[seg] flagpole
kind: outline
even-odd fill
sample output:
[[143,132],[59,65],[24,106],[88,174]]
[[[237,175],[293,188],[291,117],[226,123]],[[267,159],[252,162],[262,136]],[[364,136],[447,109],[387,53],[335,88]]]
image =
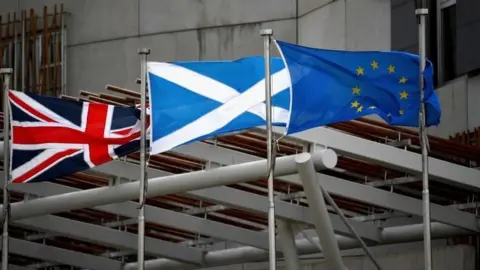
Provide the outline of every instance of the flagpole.
[[426,0],[418,0],[417,8],[415,12],[418,18],[419,30],[419,54],[420,58],[419,73],[420,100],[421,104],[419,115],[420,117],[419,134],[421,139],[422,167],[422,175],[423,189],[422,193],[423,201],[424,247],[424,270],[432,270],[431,247],[431,233],[430,208],[429,187],[428,164],[428,157],[426,121],[426,113],[424,99],[424,79],[423,74],[426,64],[426,18],[428,14],[428,10]]
[[140,91],[141,97],[141,113],[140,122],[141,126],[140,131],[140,170],[139,193],[139,199],[140,207],[139,205],[138,224],[138,256],[137,260],[138,264],[138,270],[145,270],[145,260],[144,256],[145,242],[145,210],[144,203],[145,205],[146,185],[146,125],[145,127],[146,119],[146,75],[147,55],[150,54],[150,49],[146,48],[141,48],[143,49],[138,49],[138,53],[141,57],[141,87]]
[[272,140],[272,116],[271,93],[271,83],[270,60],[270,46],[273,33],[273,29],[263,29],[259,32],[264,38],[265,75],[265,89],[267,133],[267,159],[268,181],[268,201],[269,205],[268,212],[268,221],[269,243],[269,270],[276,270],[276,238],[275,213],[274,193],[273,180],[273,162],[272,158],[273,153]]
[[10,77],[13,72],[12,68],[4,68],[0,70],[0,75],[3,75],[3,109],[4,131],[3,129],[4,137],[4,156],[3,163],[4,177],[3,200],[3,223],[2,246],[2,269],[8,269],[9,240],[9,233],[8,229],[9,221],[9,196],[7,186],[10,181],[10,168],[9,164],[10,154],[10,140],[9,136],[10,132],[9,118],[8,99],[8,91],[10,87]]

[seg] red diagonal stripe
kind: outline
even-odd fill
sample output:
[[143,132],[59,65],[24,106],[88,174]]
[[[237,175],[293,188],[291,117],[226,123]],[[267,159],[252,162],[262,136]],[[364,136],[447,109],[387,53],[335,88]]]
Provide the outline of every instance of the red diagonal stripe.
[[10,100],[14,101],[17,105],[21,107],[29,113],[42,120],[46,122],[55,123],[57,122],[47,116],[42,114],[36,110],[19,98],[14,94],[11,92],[9,92],[9,96]]
[[50,166],[54,163],[59,161],[60,160],[65,157],[74,154],[75,152],[79,152],[82,150],[74,149],[67,149],[67,150],[57,153],[53,155],[47,159],[42,162],[38,164],[33,168],[24,174],[12,180],[14,181],[11,182],[18,183],[22,183],[27,181],[38,173],[42,171],[46,168]]

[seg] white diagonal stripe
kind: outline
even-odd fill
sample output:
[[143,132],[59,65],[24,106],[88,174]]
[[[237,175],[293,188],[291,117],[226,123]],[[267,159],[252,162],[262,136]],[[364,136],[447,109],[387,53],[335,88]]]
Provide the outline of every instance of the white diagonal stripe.
[[81,144],[77,144],[57,143],[52,143],[32,144],[20,144],[16,143],[11,145],[13,151],[14,150],[35,150],[56,149],[64,150],[71,149],[83,149],[85,145]]
[[[48,159],[54,155],[61,152],[67,150],[65,149],[47,149],[27,162],[15,169],[11,172],[12,178],[13,179],[19,178],[20,177]],[[36,174],[29,178],[29,180],[34,178],[38,175],[44,172],[58,163],[65,159],[66,158],[62,158],[50,164],[42,170],[36,173]],[[74,153],[68,156],[67,157],[75,155],[79,153],[80,152],[74,152]]]
[[[263,108],[262,103],[265,99],[265,80],[263,79],[241,94],[229,100],[222,105],[206,114],[194,121],[171,133],[153,142],[151,146],[152,154],[163,152],[194,139],[211,133],[223,127],[240,115],[256,106],[261,106],[257,109],[257,113],[265,115],[265,109],[261,110]],[[272,96],[284,90],[290,86],[290,78],[286,69],[282,70],[272,75],[272,81],[276,82],[272,84]],[[199,81],[193,81],[194,89],[208,89],[205,85],[201,85]],[[284,119],[288,118],[288,110],[281,109],[285,111]],[[186,79],[183,77],[185,81],[193,80],[193,78]]]
[[[184,67],[169,63],[157,62],[148,62],[148,71],[153,74],[200,95],[224,104],[234,98],[241,94],[233,88],[209,77]],[[280,107],[272,106],[272,121],[278,123],[286,123],[288,116],[288,110]],[[260,117],[265,120],[266,116],[265,111],[264,99],[258,103],[260,104],[255,104],[250,108],[247,111]],[[272,92],[272,97],[277,93],[290,87],[290,84],[281,84],[286,80],[291,80],[285,68],[275,74],[279,74],[276,78],[278,79],[278,83],[286,87],[275,93]],[[272,78],[272,87],[275,87],[277,81]]]
[[[14,95],[19,99],[20,99],[34,109],[38,110],[40,113],[61,124],[78,130],[78,126],[75,125],[70,121],[57,114],[41,104],[26,94],[21,92],[11,90],[10,93]],[[16,104],[19,109],[22,109],[22,111],[40,121],[44,121],[37,117],[26,110],[23,110],[23,107],[17,104],[11,99],[10,98],[10,102]]]

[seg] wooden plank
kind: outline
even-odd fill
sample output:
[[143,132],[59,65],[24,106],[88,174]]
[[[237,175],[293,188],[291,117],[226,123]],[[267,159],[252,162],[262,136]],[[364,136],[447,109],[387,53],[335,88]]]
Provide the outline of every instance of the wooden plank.
[[37,88],[38,84],[37,77],[36,54],[37,31],[37,17],[33,9],[31,9],[32,31],[32,58],[31,62],[32,80],[32,91],[33,93],[37,93]]
[[[59,77],[60,77],[59,81],[60,87],[60,93],[63,93],[64,91],[64,81],[63,74],[62,70],[64,70],[64,63],[65,65],[64,59],[64,55],[62,55],[62,51],[61,47],[58,49],[60,50],[59,54],[60,56],[60,60],[62,63],[60,67],[60,73]],[[60,9],[60,30],[59,34],[60,46],[64,46],[63,41],[64,17],[64,8],[63,4],[61,4]]]
[[3,55],[4,51],[3,34],[3,22],[1,14],[0,17],[0,68],[2,68],[3,64]]
[[24,92],[29,92],[31,88],[30,87],[30,73],[29,69],[30,57],[30,48],[31,30],[31,26],[30,19],[28,15],[27,10],[24,10],[25,20],[25,50],[24,63],[25,67],[24,69],[25,73],[24,77],[25,81],[25,87]]
[[[18,62],[18,60],[16,56],[16,38],[17,40],[16,32],[17,16],[16,12],[13,12],[13,19],[11,23],[11,37],[10,41],[11,47],[11,56],[10,54],[11,60],[10,67],[15,69],[17,67],[14,62]],[[15,74],[18,74],[17,70],[13,70],[12,79],[12,88],[16,86],[17,83]]]
[[50,63],[51,65],[50,56],[50,49],[51,37],[50,28],[48,24],[48,9],[45,5],[45,9],[46,13],[44,18],[45,24],[46,26],[44,30],[45,40],[45,64],[44,68],[45,72],[45,91],[44,89],[45,94],[49,94],[52,95],[51,88]]
[[12,68],[12,66],[10,64],[10,46],[9,42],[10,36],[10,28],[11,18],[10,11],[7,15],[6,33],[5,37],[6,51],[6,60],[5,67],[8,68]]
[[[57,30],[55,30],[55,33],[53,37],[54,59],[53,80],[53,85],[54,95],[57,96],[60,94],[58,90],[58,72],[60,64],[59,63],[59,54],[58,41],[59,41],[58,37],[59,37]],[[57,4],[55,4],[54,7],[54,12],[52,26],[54,29],[58,29],[57,20]]]
[[42,32],[41,59],[39,72],[40,76],[40,90],[39,92],[42,96],[45,92],[46,86],[46,71],[44,67],[45,67],[47,59],[46,58],[47,36],[46,32],[47,26],[47,6],[44,6],[43,10],[42,27]]

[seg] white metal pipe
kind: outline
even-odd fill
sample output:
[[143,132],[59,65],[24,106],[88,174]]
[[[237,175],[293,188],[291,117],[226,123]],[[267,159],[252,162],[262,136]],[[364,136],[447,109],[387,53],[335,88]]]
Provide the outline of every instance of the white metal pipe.
[[[251,247],[241,247],[236,248],[207,252],[204,260],[205,266],[195,266],[167,259],[157,259],[145,261],[146,270],[157,270],[178,269],[187,270],[205,267],[210,267],[250,262],[256,261],[256,262],[268,260],[268,251],[262,249]],[[381,245],[419,241],[423,239],[423,224],[416,224],[414,225],[399,226],[386,228],[381,232],[382,240]],[[432,237],[436,239],[455,236],[468,235],[473,233],[453,226],[435,222],[431,226]],[[302,255],[318,253],[318,247],[306,239],[296,240],[297,252]],[[340,236],[336,236],[339,246],[342,250],[356,248],[360,247],[359,242],[351,238]],[[127,263],[122,270],[137,270],[136,263]],[[318,238],[313,239],[318,242]]]
[[341,219],[344,223],[353,236],[358,240],[360,245],[365,252],[365,253],[370,259],[375,266],[376,266],[377,270],[382,270],[381,266],[375,258],[362,238],[357,234],[355,230],[336,203],[327,191],[323,188],[321,184],[319,184],[319,186],[325,198],[330,205],[330,206],[334,208],[335,212],[339,215]]
[[[9,206],[9,194],[7,190],[10,178],[10,161],[9,144],[5,144],[3,149],[4,159],[3,158],[4,176],[5,180],[3,190],[3,204],[7,208],[3,207],[2,212],[2,224],[3,228],[2,241],[2,269],[8,269],[9,237],[9,211],[8,204]],[[3,109],[4,125],[3,127],[4,141],[9,141],[10,128],[8,98],[8,92],[10,88],[10,78],[13,71],[11,68],[4,68],[0,69],[0,73],[3,77]]]
[[268,224],[269,246],[269,270],[276,270],[276,248],[275,217],[274,186],[273,171],[273,162],[272,158],[273,153],[272,130],[272,116],[271,93],[271,84],[270,61],[270,46],[273,33],[272,29],[263,29],[259,32],[264,39],[264,48],[265,70],[265,95],[267,139],[267,159],[268,181]]
[[[138,183],[132,182],[112,187],[105,187],[92,189],[31,200],[24,202],[20,202],[11,204],[11,219],[20,219],[37,216],[108,204],[122,202],[128,200],[132,200],[138,198]],[[213,169],[208,171],[201,171],[149,179],[148,184],[147,198],[168,194],[172,194],[218,186],[229,185],[263,179],[266,177],[266,160],[257,161]],[[337,154],[332,150],[328,149],[311,155],[317,171],[327,168],[334,168],[337,162]],[[276,159],[276,165],[274,171],[274,176],[280,176],[294,174],[297,172],[295,161],[295,156],[280,157]]]
[[324,198],[318,183],[317,173],[316,172],[309,153],[303,153],[296,156],[295,161],[297,164],[299,177],[303,185],[303,188],[309,205],[309,209],[312,213],[314,223],[318,237],[323,248],[328,268],[334,270],[344,270],[345,268],[341,256],[339,248],[337,243]]
[[297,250],[295,239],[293,231],[291,224],[287,221],[279,219],[277,221],[279,240],[285,261],[287,270],[300,270],[300,261],[299,256]]

